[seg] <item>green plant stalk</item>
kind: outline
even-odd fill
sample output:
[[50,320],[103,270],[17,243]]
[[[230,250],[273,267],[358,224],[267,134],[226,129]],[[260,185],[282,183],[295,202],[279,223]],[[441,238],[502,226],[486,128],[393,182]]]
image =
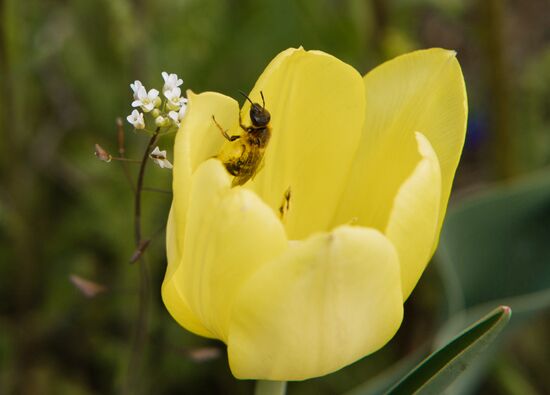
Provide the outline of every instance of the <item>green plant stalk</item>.
[[255,395],[285,395],[286,393],[287,381],[277,381],[257,380],[255,390]]
[[486,60],[486,77],[490,92],[492,92],[489,102],[489,112],[494,134],[494,141],[492,153],[498,179],[509,179],[518,174],[513,142],[513,122],[514,113],[511,104],[511,77],[506,56],[506,45],[503,34],[505,19],[505,3],[500,0],[489,0],[478,3],[481,8],[481,15],[485,15],[481,29],[485,32],[485,44],[488,56]]
[[[143,357],[148,329],[148,310],[150,289],[149,278],[149,274],[146,260],[142,254],[138,262],[140,273],[138,314],[128,369],[125,392],[129,394],[137,394],[139,391],[138,379],[140,376],[141,361]],[[134,221],[134,228],[136,248],[139,249],[142,244],[141,209],[141,197],[146,167],[151,150],[157,140],[161,128],[157,128],[151,137],[144,152],[141,162],[135,192]]]
[[143,188],[143,184],[146,166],[152,148],[156,142],[160,131],[160,127],[157,127],[155,131],[151,137],[145,150],[141,163],[138,176],[135,194],[134,222],[134,228],[136,248],[140,245],[142,240],[141,221],[141,193]]

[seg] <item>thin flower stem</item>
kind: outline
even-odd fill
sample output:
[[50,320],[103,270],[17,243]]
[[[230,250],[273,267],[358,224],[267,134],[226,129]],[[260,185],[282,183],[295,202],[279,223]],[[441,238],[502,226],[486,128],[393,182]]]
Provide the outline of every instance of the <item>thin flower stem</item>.
[[153,134],[150,139],[147,146],[142,159],[138,176],[137,185],[135,193],[134,228],[136,246],[140,246],[142,236],[141,229],[141,194],[143,187],[143,183],[145,172],[147,162],[151,151],[153,146],[157,140],[160,129],[160,127],[158,127]]
[[111,156],[111,160],[123,162],[136,163],[140,163],[141,165],[141,161],[139,160],[122,157],[117,157]]
[[139,259],[140,278],[139,289],[139,298],[138,315],[133,340],[132,348],[128,367],[126,387],[124,393],[130,395],[138,394],[144,392],[140,385],[140,377],[142,377],[142,362],[145,352],[145,348],[148,331],[148,306],[150,289],[149,288],[149,271],[145,257],[142,255]]
[[255,395],[285,395],[286,393],[287,381],[275,381],[257,380],[255,390]]
[[[141,361],[144,355],[144,352],[148,330],[148,313],[149,295],[150,291],[149,286],[149,274],[147,262],[142,254],[139,258],[140,277],[139,290],[139,300],[138,315],[135,329],[134,338],[128,369],[128,373],[125,393],[130,394],[136,394],[140,392],[139,383],[139,379],[141,376]],[[134,225],[135,240],[136,248],[139,249],[142,244],[141,211],[141,194],[143,190],[143,184],[146,166],[149,156],[153,146],[156,142],[160,129],[161,128],[157,128],[151,137],[144,152],[139,171],[135,192]]]

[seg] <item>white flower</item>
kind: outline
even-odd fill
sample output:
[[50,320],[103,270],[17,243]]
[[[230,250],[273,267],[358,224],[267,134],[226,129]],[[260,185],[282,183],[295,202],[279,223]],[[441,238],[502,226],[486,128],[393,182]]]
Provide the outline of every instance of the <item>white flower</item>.
[[152,89],[147,92],[144,86],[140,86],[138,89],[136,94],[137,98],[132,104],[133,107],[141,107],[144,112],[149,112],[159,105],[161,101],[159,97],[159,91],[155,89]]
[[133,96],[136,101],[138,98],[138,94],[137,94],[140,88],[143,87],[141,81],[137,80],[135,80],[133,84],[130,84],[130,86],[133,92]]
[[135,129],[145,129],[144,114],[136,110],[133,110],[131,114],[127,117],[127,121],[134,126]]
[[179,79],[177,75],[173,73],[169,74],[167,72],[163,72],[161,73],[165,83],[163,88],[163,92],[165,92],[171,90],[178,87],[183,84],[183,80]]
[[187,99],[183,99],[185,100],[185,102],[181,107],[179,111],[179,112],[174,111],[170,111],[168,115],[169,118],[173,120],[174,124],[175,124],[179,127],[182,120],[185,115],[186,111],[186,105]]
[[168,114],[168,116],[178,127],[180,123],[179,119],[179,115],[178,112],[174,111],[170,111]]
[[168,90],[164,92],[164,96],[168,99],[167,103],[167,107],[171,110],[179,110],[181,105],[187,103],[187,99],[182,97],[181,96],[181,89],[176,87],[170,90]]
[[158,146],[149,154],[149,156],[159,167],[171,169],[173,167],[171,163],[167,160],[166,154],[166,150],[161,151]]

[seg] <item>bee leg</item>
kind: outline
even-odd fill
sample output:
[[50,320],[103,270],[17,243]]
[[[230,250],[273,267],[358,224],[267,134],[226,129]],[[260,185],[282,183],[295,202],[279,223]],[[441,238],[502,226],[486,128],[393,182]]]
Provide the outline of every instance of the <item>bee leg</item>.
[[243,128],[243,130],[248,132],[249,131],[249,127],[247,127],[247,126],[243,124],[241,116],[241,114],[239,111],[239,124],[241,128],[242,130]]
[[215,119],[214,115],[212,115],[212,118],[214,122],[222,134],[224,138],[225,138],[229,141],[234,141],[240,138],[241,136],[239,135],[228,136],[226,129],[225,131],[221,126]]

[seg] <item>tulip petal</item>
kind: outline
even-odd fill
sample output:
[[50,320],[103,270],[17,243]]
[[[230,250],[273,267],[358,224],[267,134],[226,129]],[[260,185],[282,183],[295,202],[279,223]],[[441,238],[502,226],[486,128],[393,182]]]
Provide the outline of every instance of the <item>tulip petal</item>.
[[424,135],[417,132],[416,137],[418,145],[418,150],[422,158],[418,163],[412,174],[400,188],[394,200],[388,224],[384,232],[397,249],[401,268],[403,299],[407,298],[414,288],[433,253],[432,248],[437,238],[439,217],[440,213],[441,177],[440,169],[437,157],[430,143]]
[[204,327],[197,316],[190,308],[178,285],[177,279],[174,274],[180,266],[181,262],[181,255],[176,238],[176,229],[174,215],[174,210],[172,205],[168,219],[166,234],[166,243],[168,264],[167,269],[161,290],[163,302],[170,313],[179,324],[187,328],[188,330],[201,336],[215,338],[214,334]]
[[287,243],[283,226],[271,209],[266,205],[251,191],[241,187],[231,188],[231,178],[219,160],[211,159],[200,165],[193,176],[189,204],[189,210],[184,242],[185,246],[180,266],[173,276],[174,281],[190,307],[202,323],[215,337],[225,341],[227,336],[227,326],[235,295],[245,281],[262,265],[286,249]]
[[[388,100],[392,100],[395,106],[391,111],[400,113],[399,120],[385,119],[405,130],[420,130],[426,136],[437,155],[441,171],[442,192],[440,198],[440,213],[438,225],[438,234],[443,221],[455,173],[461,154],[465,138],[468,108],[465,84],[461,69],[456,57],[456,52],[439,48],[418,51],[399,57],[382,65],[366,75],[364,79],[367,96],[367,106],[380,100],[379,93],[386,92]],[[407,84],[407,89],[403,90],[399,84]],[[399,136],[399,131],[394,127],[392,131]],[[398,75],[402,75],[401,80],[394,78]]]
[[[305,51],[301,48],[287,50],[280,54],[271,62],[257,82],[249,97],[254,101],[261,103],[260,92],[264,94],[266,107],[271,114],[271,124],[272,136],[265,153],[264,164],[248,187],[252,188],[271,207],[277,212],[282,204],[285,191],[290,187],[291,193],[290,208],[283,220],[290,239],[301,239],[316,231],[328,231],[330,227],[333,213],[341,195],[359,140],[364,117],[365,94],[362,79],[356,70],[334,57],[319,51]],[[246,103],[242,110],[243,123],[248,124],[250,104]]]
[[[441,170],[441,190],[437,231],[439,233],[446,208],[454,175],[461,152],[465,136],[467,112],[466,93],[462,74],[454,52],[436,48],[428,50],[418,51],[398,57],[376,68],[364,77],[366,97],[366,114],[363,134],[346,191],[334,223],[343,223],[356,216],[359,224],[384,230],[387,225],[395,196],[401,185],[410,176],[418,161],[414,132],[420,130],[426,136],[437,155]],[[437,242],[437,236],[432,246],[432,252]]]
[[[213,92],[208,92],[197,95],[188,90],[187,94],[188,100],[187,113],[176,136],[174,147],[173,187],[173,203],[171,208],[167,226],[167,237],[166,241],[168,265],[162,287],[162,296],[164,303],[171,314],[180,324],[196,334],[208,337],[217,337],[204,326],[195,313],[191,310],[178,282],[181,277],[182,251],[184,239],[191,181],[192,174],[200,163],[217,154],[223,143],[223,138],[212,120],[214,114],[219,122],[225,124],[237,123],[238,103],[229,97]],[[174,277],[177,272],[178,276]]]
[[176,152],[174,156],[184,160],[189,160],[193,172],[203,162],[209,158],[217,155],[224,141],[225,141],[219,129],[212,118],[214,116],[219,124],[226,128],[233,126],[238,123],[238,104],[234,99],[216,92],[206,92],[199,94],[195,94],[191,91],[187,91],[188,100],[186,114],[182,121],[181,125],[176,138],[175,147]]
[[232,125],[238,123],[238,104],[234,99],[215,92],[206,92],[198,95],[187,90],[188,103],[186,113],[176,137],[174,145],[173,183],[173,210],[176,221],[176,235],[180,249],[182,245],[188,204],[191,176],[200,163],[218,154],[224,142],[220,131],[212,120],[214,114],[219,125]]
[[402,320],[403,306],[398,259],[394,248],[387,238],[378,231],[366,228],[345,226],[328,233],[317,234],[304,241],[294,242],[285,253],[260,269],[245,285],[235,302],[229,331],[228,350],[231,369],[235,377],[276,380],[301,380],[333,372],[377,350],[393,337]]

